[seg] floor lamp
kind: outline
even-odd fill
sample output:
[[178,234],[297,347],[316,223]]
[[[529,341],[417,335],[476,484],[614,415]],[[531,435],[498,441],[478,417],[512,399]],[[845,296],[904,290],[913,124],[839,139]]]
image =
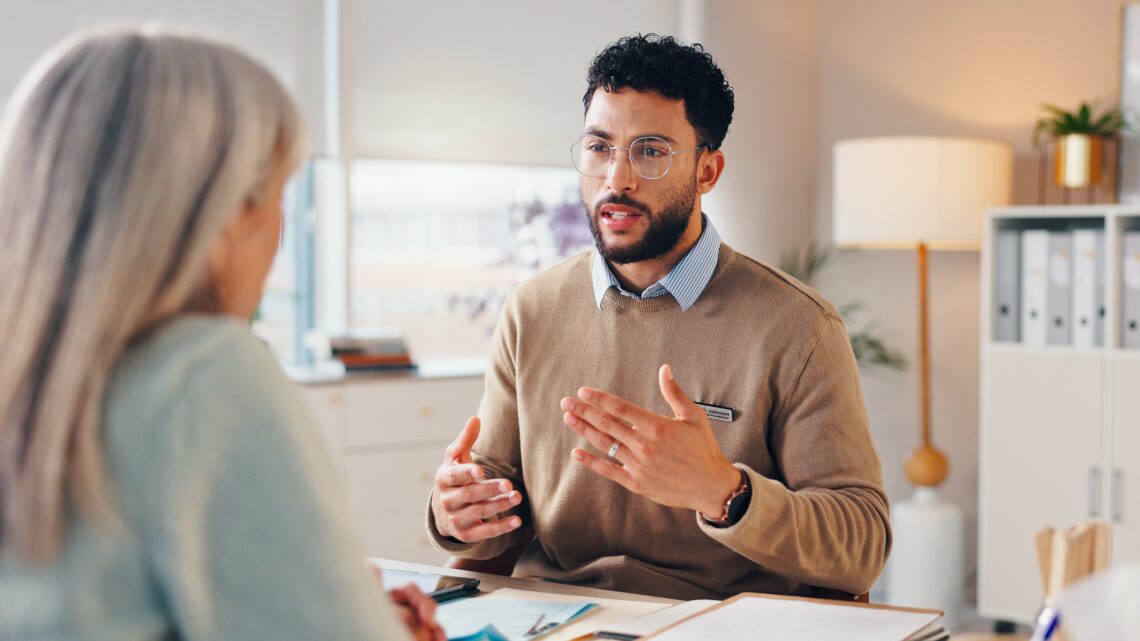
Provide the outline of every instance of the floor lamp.
[[952,628],[959,614],[962,582],[962,518],[960,509],[939,497],[936,490],[950,470],[946,456],[934,446],[931,435],[930,392],[928,251],[948,249],[975,250],[979,247],[984,208],[1010,203],[1013,150],[1005,143],[978,139],[939,137],[885,137],[839,141],[834,148],[834,243],[840,247],[917,250],[919,325],[920,443],[904,465],[907,477],[916,488],[914,497],[891,506],[895,543],[888,571],[888,601],[899,604],[935,607],[946,611],[945,624]]

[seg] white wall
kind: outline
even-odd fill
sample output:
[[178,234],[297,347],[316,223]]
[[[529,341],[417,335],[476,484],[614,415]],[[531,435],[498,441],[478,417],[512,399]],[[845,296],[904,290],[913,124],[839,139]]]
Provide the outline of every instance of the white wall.
[[811,237],[814,207],[819,91],[820,4],[818,0],[777,1],[733,0],[710,0],[703,3],[703,42],[718,62],[735,90],[736,104],[734,119],[725,142],[726,172],[717,187],[702,203],[727,243],[752,257],[775,264],[781,252],[806,245]]
[[354,145],[358,154],[376,157],[570,166],[569,143],[581,132],[586,71],[594,55],[612,40],[638,32],[672,33],[677,27],[677,3],[658,0],[577,0],[573,2],[538,3],[527,0],[498,0],[491,2],[459,2],[440,0],[405,2],[356,0],[351,6],[350,38]]
[[[891,134],[937,134],[992,137],[1012,143],[1016,154],[1014,195],[1017,203],[1032,203],[1036,197],[1036,155],[1030,144],[1030,133],[1043,101],[1074,107],[1081,99],[1098,99],[1102,105],[1114,102],[1118,85],[1120,0],[962,0],[956,1],[824,0],[821,13],[816,238],[831,240],[831,148],[838,139]],[[967,517],[967,565],[972,572],[975,561],[979,348],[979,253],[934,253],[931,258],[931,307],[933,439],[948,454],[951,469],[944,493],[965,510]],[[883,334],[915,360],[917,348],[917,285],[914,253],[867,252],[847,257],[844,266],[822,289],[835,299],[862,299],[869,314],[877,317]],[[865,390],[876,441],[883,457],[888,494],[896,501],[912,493],[901,470],[905,454],[919,442],[917,371],[865,376]]]
[[155,22],[182,27],[238,45],[272,69],[298,99],[309,127],[310,144],[317,153],[324,150],[321,94],[322,0],[126,0],[0,0],[0,106],[5,105],[17,83],[35,61],[66,35],[91,24]]

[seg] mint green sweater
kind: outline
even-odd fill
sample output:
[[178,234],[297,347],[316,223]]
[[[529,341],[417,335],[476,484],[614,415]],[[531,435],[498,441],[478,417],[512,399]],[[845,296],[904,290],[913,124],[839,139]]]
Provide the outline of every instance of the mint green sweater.
[[0,557],[0,639],[41,640],[78,639],[128,641],[157,639],[248,640],[319,639],[406,639],[407,633],[369,570],[348,526],[334,468],[310,414],[264,345],[237,321],[195,315],[172,321],[131,349],[120,363],[107,397],[104,426],[105,461],[118,513],[115,523],[72,522],[60,559],[49,567],[29,568],[9,555]]

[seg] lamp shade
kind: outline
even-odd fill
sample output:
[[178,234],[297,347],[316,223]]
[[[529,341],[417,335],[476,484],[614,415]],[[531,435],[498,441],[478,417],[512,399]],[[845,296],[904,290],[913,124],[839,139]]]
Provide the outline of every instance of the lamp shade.
[[1012,150],[1008,144],[985,139],[922,136],[870,138],[841,141],[834,146],[834,244],[845,247],[886,248],[913,248],[922,241],[932,249],[976,249],[980,243],[983,212],[988,207],[1010,203],[1013,160]]

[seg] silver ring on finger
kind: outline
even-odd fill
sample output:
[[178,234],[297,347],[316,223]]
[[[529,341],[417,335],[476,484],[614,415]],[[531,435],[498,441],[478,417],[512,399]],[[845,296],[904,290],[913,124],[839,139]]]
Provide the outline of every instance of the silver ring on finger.
[[621,447],[621,443],[615,438],[613,443],[610,447],[607,452],[607,458],[613,459],[616,455]]

